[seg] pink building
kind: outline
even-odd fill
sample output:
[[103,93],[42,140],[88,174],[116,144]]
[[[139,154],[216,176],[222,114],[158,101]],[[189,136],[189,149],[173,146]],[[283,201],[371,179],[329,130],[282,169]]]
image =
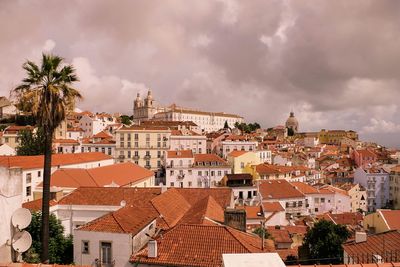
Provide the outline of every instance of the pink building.
[[377,160],[377,155],[373,152],[369,150],[365,149],[363,150],[354,150],[353,157],[357,167],[368,167],[368,165],[375,163]]

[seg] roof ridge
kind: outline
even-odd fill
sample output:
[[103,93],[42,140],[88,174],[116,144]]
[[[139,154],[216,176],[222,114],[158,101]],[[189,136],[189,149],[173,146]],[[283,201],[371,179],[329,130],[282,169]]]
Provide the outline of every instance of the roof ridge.
[[[95,177],[93,177],[91,173],[89,171],[93,169],[85,169],[85,170],[89,176],[98,187],[105,187],[100,185],[99,185],[96,180]],[[111,164],[110,166],[112,166]]]
[[122,207],[121,209],[119,209],[115,211],[114,210],[111,214],[113,218],[121,229],[125,232],[128,232],[122,225],[119,221],[115,215],[117,211],[121,210],[122,209],[123,209]]
[[[244,244],[243,243],[234,233],[233,235],[233,231],[237,230],[239,234],[247,235],[253,237],[258,237],[256,236],[246,232],[242,232],[233,228],[230,227],[226,225],[223,226],[228,233],[229,231],[230,236],[231,236],[240,243],[240,245],[250,253],[252,253],[252,251]],[[259,248],[256,249],[260,249],[258,250],[263,251]]]

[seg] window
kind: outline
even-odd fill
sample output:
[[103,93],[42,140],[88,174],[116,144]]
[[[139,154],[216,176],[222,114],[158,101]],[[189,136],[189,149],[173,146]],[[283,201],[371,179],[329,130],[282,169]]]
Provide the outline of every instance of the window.
[[89,241],[82,240],[82,254],[89,254]]
[[139,139],[139,135],[137,134],[138,133],[134,134],[134,139],[137,140]]
[[325,203],[325,198],[321,198],[321,203]]
[[131,151],[127,151],[127,157],[130,158],[131,158]]
[[192,187],[192,182],[190,180],[188,183],[188,187]]
[[157,163],[157,167],[160,168],[161,166],[161,161],[158,160]]
[[112,249],[111,242],[101,242],[100,249],[100,260],[102,264],[111,264],[112,262]]
[[108,151],[108,155],[111,155],[112,150],[111,149],[109,146]]
[[220,171],[218,171],[218,176],[221,176],[222,174],[222,172]]
[[198,171],[198,176],[202,176],[202,171]]
[[241,168],[244,168],[245,167],[244,162],[241,162]]
[[26,183],[28,183],[26,184],[31,183],[32,174],[31,173],[27,173],[26,176]]
[[172,187],[174,187],[174,182],[171,182],[170,185]]
[[215,176],[215,172],[213,171],[211,171],[211,176]]
[[26,196],[31,196],[31,186],[27,186],[26,189]]
[[188,170],[188,174],[191,175],[192,175],[192,170]]
[[37,176],[40,177],[41,177],[41,171],[38,171]]

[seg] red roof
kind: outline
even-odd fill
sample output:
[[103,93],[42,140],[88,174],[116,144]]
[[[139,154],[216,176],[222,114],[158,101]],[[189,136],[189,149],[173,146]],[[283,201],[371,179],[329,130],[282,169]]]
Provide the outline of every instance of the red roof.
[[362,255],[370,255],[377,254],[383,257],[385,262],[390,261],[396,262],[400,261],[400,254],[392,255],[394,258],[389,259],[385,258],[385,254],[390,257],[391,253],[387,254],[384,252],[393,251],[397,251],[400,246],[400,233],[397,231],[390,231],[382,233],[368,236],[366,241],[357,243],[353,240],[345,243],[342,245],[345,252],[351,257],[355,260],[357,260],[357,255],[361,261],[363,259]]
[[[98,161],[111,159],[113,158],[100,152],[92,152],[88,153],[82,153],[60,154],[52,154],[52,166],[59,166],[76,164],[88,162]],[[0,165],[7,168],[18,167],[24,169],[30,169],[43,168],[44,160],[43,154],[36,156],[0,156]]]
[[225,164],[228,164],[222,158],[217,155],[213,154],[195,154],[194,157],[194,159],[196,163],[203,162],[217,162]]
[[283,211],[285,210],[279,202],[265,202],[261,205],[263,205],[263,208],[264,212],[278,212]]
[[149,209],[143,210],[137,207],[133,206],[126,206],[116,211],[109,213],[90,222],[80,227],[78,230],[87,231],[101,232],[120,233],[130,233],[135,235],[154,220],[155,220],[158,215],[154,210]]
[[259,191],[264,201],[271,199],[297,198],[302,198],[306,196],[302,193],[287,181],[283,179],[279,179],[277,180],[261,180],[259,186]]
[[94,135],[93,134],[93,138],[109,139],[113,137],[107,133],[103,131],[102,131],[98,133]]
[[268,226],[267,231],[268,229],[268,233],[270,233],[276,243],[293,243],[293,240],[291,239],[289,231],[286,229],[276,229],[275,226]]
[[[31,211],[40,211],[42,208],[42,198],[31,201],[22,203],[22,207],[30,210]],[[49,205],[52,206],[56,205],[57,203],[58,202],[53,199],[49,201]]]
[[304,194],[319,194],[319,190],[305,183],[299,182],[291,182],[292,186],[293,185],[300,191]]
[[193,155],[192,150],[184,150],[176,151],[170,150],[172,151],[167,151],[167,157],[170,158],[193,158]]
[[117,185],[122,186],[133,184],[148,178],[154,176],[153,172],[145,168],[139,166],[131,162],[125,162],[127,163],[122,163],[89,169],[57,169],[52,175],[51,182],[51,186],[73,188],[77,188],[83,186],[106,186],[113,183]]
[[390,230],[400,230],[400,210],[379,210],[379,211],[382,215],[383,218],[386,222],[389,227]]
[[172,188],[151,200],[154,207],[159,213],[168,225],[168,227],[174,227],[177,223],[185,214],[190,208],[191,206],[175,188]]
[[247,153],[249,151],[235,150],[231,152],[227,155],[233,157],[238,157],[242,155]]
[[264,250],[261,250],[261,239],[256,235],[245,233],[235,229],[226,226],[206,225],[200,225],[180,224],[164,234],[156,238],[158,250],[158,256],[155,258],[147,258],[148,252],[146,248],[132,256],[130,260],[133,263],[139,262],[143,264],[171,266],[222,266],[222,254],[231,253],[251,253],[270,252],[275,249],[267,245]]
[[237,206],[236,209],[244,209],[246,212],[246,218],[249,219],[260,219],[264,217],[263,215],[261,206]]
[[218,222],[223,223],[224,221],[224,211],[222,207],[216,202],[212,196],[209,196],[199,201],[190,208],[186,213],[180,222],[180,223],[195,224],[214,224],[214,222]]

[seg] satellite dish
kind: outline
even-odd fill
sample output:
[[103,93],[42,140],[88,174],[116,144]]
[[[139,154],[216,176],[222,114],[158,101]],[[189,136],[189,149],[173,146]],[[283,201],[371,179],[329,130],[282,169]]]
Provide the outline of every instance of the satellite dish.
[[11,219],[12,225],[20,230],[24,229],[25,228],[30,224],[32,217],[32,216],[29,210],[25,208],[18,208],[13,214]]
[[22,253],[28,250],[31,246],[32,242],[32,238],[30,234],[26,231],[24,230],[20,232],[18,232],[16,233],[13,238],[12,242],[12,246],[14,250],[20,253]]
[[121,200],[120,205],[120,206],[125,207],[126,205],[126,201],[125,200]]

